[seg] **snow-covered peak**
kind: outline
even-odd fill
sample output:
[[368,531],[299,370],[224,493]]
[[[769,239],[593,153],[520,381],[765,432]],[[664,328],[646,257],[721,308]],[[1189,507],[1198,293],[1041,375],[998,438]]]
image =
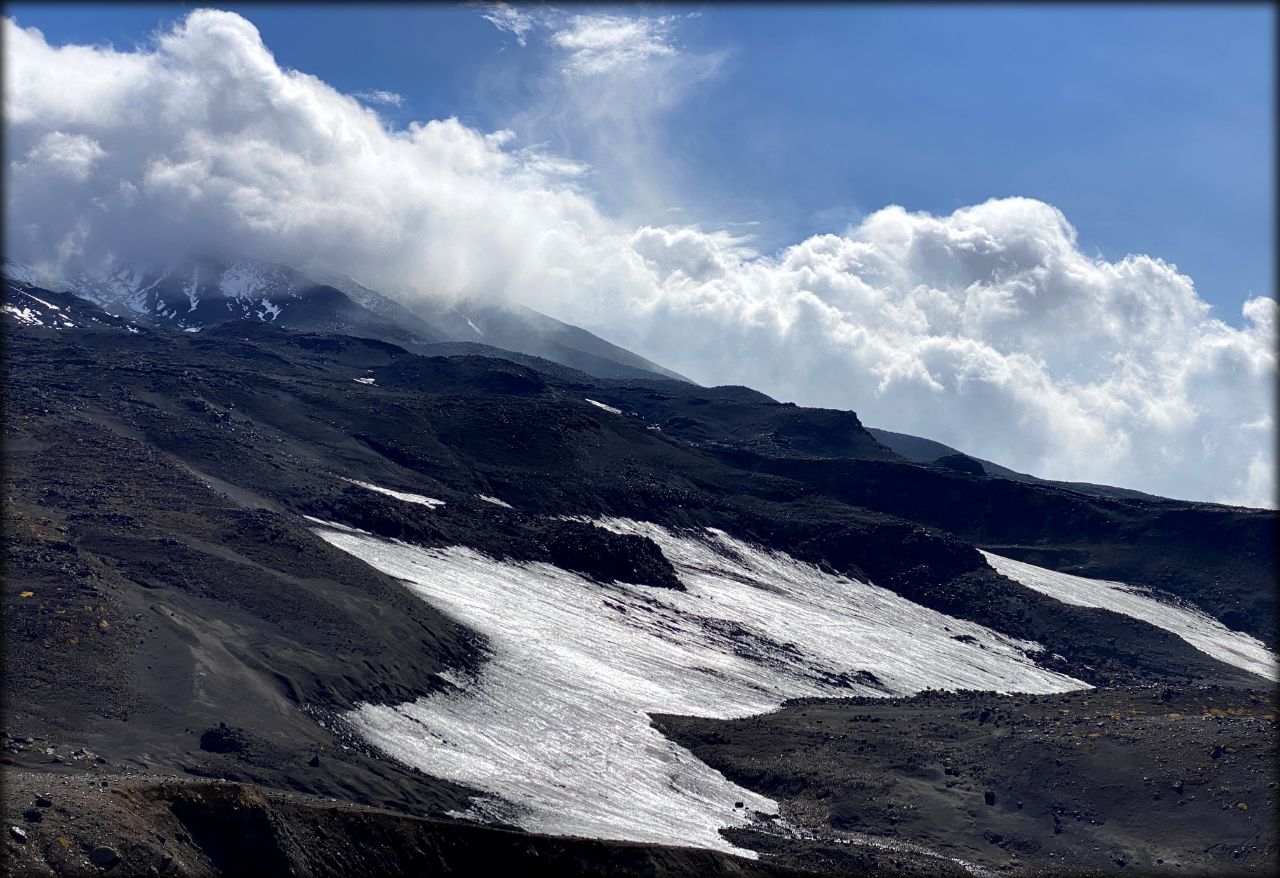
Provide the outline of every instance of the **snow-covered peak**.
[[181,328],[198,328],[212,322],[234,319],[275,320],[291,300],[295,300],[311,282],[299,273],[285,266],[249,259],[226,261],[203,258],[186,258],[162,264],[120,264],[107,271],[82,271],[65,278],[62,287],[108,310],[141,315],[171,323]]
[[5,257],[3,261],[4,275],[6,279],[29,285],[40,286],[36,272],[28,266]]
[[297,272],[283,266],[252,260],[237,260],[215,268],[218,289],[224,297],[241,300],[260,299],[283,299],[296,297],[306,282]]

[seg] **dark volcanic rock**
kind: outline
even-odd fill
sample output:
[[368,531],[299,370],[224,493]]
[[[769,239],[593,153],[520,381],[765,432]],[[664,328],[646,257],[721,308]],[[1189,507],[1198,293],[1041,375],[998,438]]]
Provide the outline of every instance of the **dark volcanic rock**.
[[684,591],[684,587],[658,545],[647,537],[615,533],[588,523],[573,521],[556,522],[549,536],[547,546],[551,562],[564,569],[582,573],[600,582],[619,581]]
[[106,870],[110,869],[120,862],[120,854],[114,849],[107,846],[99,846],[89,850],[88,857],[91,863],[101,869]]
[[29,832],[11,826],[5,874],[86,874],[79,852],[84,849],[95,866],[119,875],[178,874],[264,876],[305,875],[321,878],[374,878],[387,875],[453,875],[457,876],[548,875],[587,878],[591,876],[705,876],[709,878],[801,878],[812,873],[769,862],[749,860],[715,851],[589,839],[561,838],[455,821],[427,819],[296,794],[283,795],[242,784],[127,779],[111,797],[94,793],[67,795],[65,813],[56,814]]
[[961,472],[981,476],[986,475],[985,467],[978,460],[963,454],[954,454],[941,457],[934,461],[934,465]]
[[[913,842],[984,867],[1026,874],[1105,874],[1121,859],[1146,875],[1162,861],[1190,874],[1272,874],[1276,846],[1274,756],[1276,697],[1273,690],[1197,687],[1162,700],[1159,689],[1090,690],[1054,695],[1000,695],[984,692],[925,692],[910,698],[799,699],[772,713],[729,721],[655,715],[654,725],[733,781],[778,800],[784,820],[823,839],[845,831],[871,835],[887,842]],[[1260,808],[1266,818],[1249,818]]]
[[200,737],[200,748],[205,751],[216,753],[236,753],[241,751],[247,746],[241,731],[231,728],[221,725],[207,730]]

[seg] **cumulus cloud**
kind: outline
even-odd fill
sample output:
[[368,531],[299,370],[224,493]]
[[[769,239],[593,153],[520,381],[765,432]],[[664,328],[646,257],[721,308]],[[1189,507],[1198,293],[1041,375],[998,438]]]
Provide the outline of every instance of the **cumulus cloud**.
[[377,104],[398,107],[402,106],[404,100],[402,95],[392,91],[377,89],[353,92],[353,96],[367,103]]
[[[243,255],[346,273],[402,296],[489,296],[518,301],[587,327],[705,383],[744,383],[796,402],[856,409],[868,424],[925,435],[1038,476],[1119,484],[1175,496],[1273,506],[1276,302],[1260,297],[1245,303],[1239,328],[1215,318],[1190,279],[1160,259],[1135,254],[1112,263],[1081,253],[1070,221],[1052,206],[1026,198],[997,199],[940,217],[887,206],[837,234],[817,235],[771,255],[755,253],[748,240],[720,229],[626,222],[583,187],[584,163],[527,144],[511,131],[481,132],[450,118],[391,128],[375,111],[308,74],[280,68],[251,23],[232,13],[200,9],[146,49],[122,53],[104,47],[50,46],[40,33],[5,21],[6,254],[67,271],[185,251]],[[648,54],[651,66],[681,60],[678,52]]]
[[515,149],[510,132],[479,132],[452,119],[427,121],[392,130],[373,110],[310,75],[280,68],[251,23],[232,13],[200,9],[144,50],[124,53],[101,47],[50,46],[39,32],[5,21],[5,133],[10,161],[6,169],[6,249],[13,256],[38,263],[58,258],[88,267],[194,247],[214,253],[238,253],[295,264],[316,258],[380,284],[415,286],[445,295],[507,289],[511,266],[493,257],[526,247],[530,232],[573,228],[596,235],[600,220],[592,204],[570,184],[581,167],[530,148]]
[[1041,202],[1011,197],[937,217],[892,206],[873,213],[843,235],[814,236],[769,259],[736,252],[690,229],[640,230],[632,241],[663,290],[648,301],[647,322],[628,321],[626,340],[695,377],[726,374],[779,395],[831,406],[854,406],[870,424],[928,436],[1038,475],[1132,486],[1159,493],[1271,505],[1274,479],[1272,395],[1276,373],[1274,300],[1258,298],[1246,302],[1239,330],[1213,318],[1189,279],[1159,259],[1137,255],[1113,263],[1086,256],[1077,247],[1075,231],[1059,211]]

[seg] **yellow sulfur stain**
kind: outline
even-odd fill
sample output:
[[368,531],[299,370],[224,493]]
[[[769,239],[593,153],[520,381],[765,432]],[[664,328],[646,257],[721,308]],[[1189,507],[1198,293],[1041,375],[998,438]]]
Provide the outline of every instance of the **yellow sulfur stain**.
[[24,599],[33,597],[34,593],[33,591],[24,591],[20,593],[19,597]]

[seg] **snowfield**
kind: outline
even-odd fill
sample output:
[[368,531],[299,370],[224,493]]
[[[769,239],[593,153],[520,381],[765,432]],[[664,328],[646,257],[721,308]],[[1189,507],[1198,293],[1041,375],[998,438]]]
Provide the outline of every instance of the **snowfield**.
[[488,637],[492,652],[474,679],[453,678],[451,690],[397,706],[362,706],[347,717],[367,740],[387,754],[426,771],[491,793],[468,817],[505,820],[536,832],[707,847],[753,856],[725,841],[719,828],[750,823],[752,812],[776,813],[776,803],[735,785],[650,727],[650,712],[729,718],[769,711],[790,697],[910,694],[929,687],[1048,693],[1090,688],[1083,682],[1037,667],[1027,655],[1039,647],[927,609],[877,587],[823,572],[783,554],[756,549],[715,531],[676,534],[654,525],[615,519],[597,525],[654,538],[675,567],[687,592],[618,583],[605,586],[547,564],[505,564],[466,548],[426,549],[343,528],[318,527],[320,537],[403,582],[423,599]]
[[1229,629],[1217,620],[1195,607],[1159,600],[1142,589],[1118,582],[1080,577],[1050,570],[983,551],[990,566],[1002,575],[1064,603],[1105,609],[1145,621],[1175,634],[1205,654],[1273,681],[1280,680],[1280,668],[1275,654],[1250,635]]

